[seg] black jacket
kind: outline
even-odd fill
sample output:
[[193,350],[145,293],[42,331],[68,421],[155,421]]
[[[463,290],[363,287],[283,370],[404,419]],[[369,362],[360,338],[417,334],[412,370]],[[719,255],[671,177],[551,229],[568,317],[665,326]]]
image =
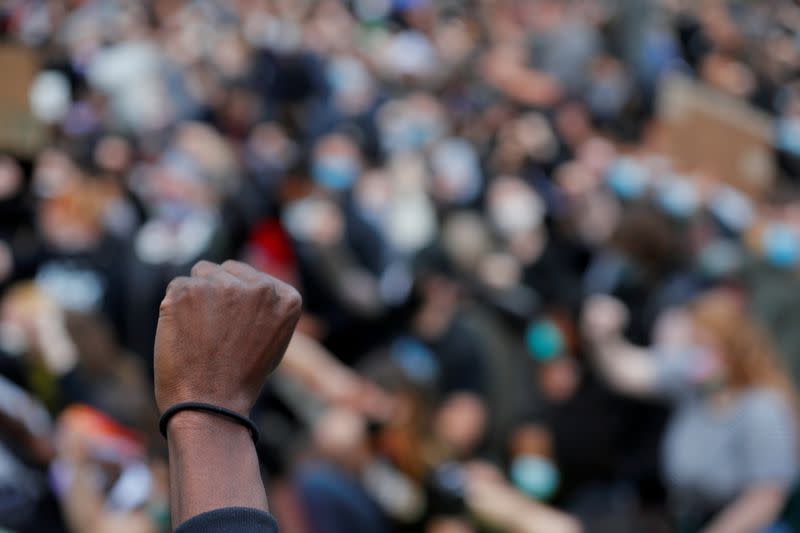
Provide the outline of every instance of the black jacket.
[[174,533],[278,533],[277,523],[271,515],[265,512],[253,509],[236,507],[219,509],[201,514],[186,521],[176,529]]

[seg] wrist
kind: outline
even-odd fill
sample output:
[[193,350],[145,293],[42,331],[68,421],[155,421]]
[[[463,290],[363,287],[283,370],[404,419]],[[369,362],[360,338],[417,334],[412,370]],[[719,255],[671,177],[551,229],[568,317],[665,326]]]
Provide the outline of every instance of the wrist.
[[595,347],[601,348],[607,346],[617,344],[622,338],[621,332],[617,330],[610,331],[598,332],[589,335],[588,338],[591,344]]
[[224,416],[204,411],[186,410],[174,414],[167,423],[167,435],[169,440],[189,438],[207,438],[220,435],[233,437],[241,435],[250,441],[251,437],[248,428]]
[[267,503],[260,475],[259,464],[253,440],[247,428],[225,417],[211,413],[191,411],[179,411],[169,420],[166,428],[170,462],[173,527],[192,517],[209,511],[229,507],[245,507],[267,510]]

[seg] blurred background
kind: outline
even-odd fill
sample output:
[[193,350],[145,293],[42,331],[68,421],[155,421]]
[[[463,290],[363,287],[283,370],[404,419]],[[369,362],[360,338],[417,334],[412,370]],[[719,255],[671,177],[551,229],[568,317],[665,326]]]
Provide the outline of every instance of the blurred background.
[[152,348],[160,301],[169,281],[200,260],[239,259],[295,285],[304,296],[305,313],[280,370],[272,377],[252,416],[263,432],[259,452],[272,510],[285,533],[654,532],[800,532],[800,493],[796,494],[800,326],[800,7],[789,0],[1,0],[0,13],[0,530],[20,532],[169,532],[166,445],[158,431],[152,388]]

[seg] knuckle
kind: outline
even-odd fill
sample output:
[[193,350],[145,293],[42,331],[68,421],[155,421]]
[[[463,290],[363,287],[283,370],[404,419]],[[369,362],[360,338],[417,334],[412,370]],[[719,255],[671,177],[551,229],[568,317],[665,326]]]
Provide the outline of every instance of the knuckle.
[[268,284],[263,284],[259,290],[260,297],[264,299],[270,307],[274,309],[279,308],[280,302],[280,297],[274,285]]
[[299,315],[302,310],[303,301],[299,291],[293,287],[285,284],[282,288],[280,299],[285,310],[290,316]]
[[254,290],[261,295],[270,295],[275,294],[275,287],[269,278],[264,277],[254,282],[253,285]]
[[203,272],[208,270],[214,266],[212,263],[206,260],[200,260],[192,267],[191,271],[191,275],[196,276],[194,275],[199,275]]
[[166,291],[166,296],[171,299],[175,297],[184,290],[185,286],[185,280],[182,278],[174,278],[168,285]]
[[233,281],[227,280],[219,280],[215,282],[214,288],[218,291],[226,295],[236,295],[239,293],[240,285]]
[[168,304],[181,302],[191,297],[201,289],[203,285],[199,280],[185,277],[179,277],[172,280],[168,285],[165,300]]

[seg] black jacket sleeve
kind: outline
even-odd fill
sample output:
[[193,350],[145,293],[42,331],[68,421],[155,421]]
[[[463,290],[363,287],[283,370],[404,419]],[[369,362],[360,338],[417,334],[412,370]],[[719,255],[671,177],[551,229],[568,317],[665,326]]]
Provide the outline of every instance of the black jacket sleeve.
[[254,509],[233,507],[214,510],[198,515],[186,521],[177,528],[174,533],[278,533],[277,521],[268,513]]

